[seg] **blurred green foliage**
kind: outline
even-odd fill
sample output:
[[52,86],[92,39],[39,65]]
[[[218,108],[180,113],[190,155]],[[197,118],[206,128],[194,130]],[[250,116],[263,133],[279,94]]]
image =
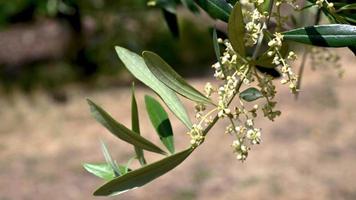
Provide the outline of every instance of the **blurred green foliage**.
[[[164,20],[160,9],[146,7],[146,0],[27,0],[0,0],[0,31],[5,31],[15,24],[33,23],[45,19],[52,19],[67,23],[74,33],[76,38],[68,51],[75,52],[57,60],[38,60],[23,64],[27,66],[0,66],[0,78],[3,86],[8,91],[19,86],[27,91],[37,87],[50,89],[59,88],[66,84],[81,81],[87,83],[100,83],[103,79],[105,83],[118,81],[123,68],[114,50],[114,45],[124,46],[137,52],[147,49],[158,53],[179,72],[188,75],[201,74],[202,68],[206,69],[213,60],[213,51],[210,34],[206,25],[198,25],[201,23],[189,19],[190,13],[179,16],[180,39],[174,38],[170,33]],[[94,25],[94,31],[87,36],[83,25],[87,19]]]

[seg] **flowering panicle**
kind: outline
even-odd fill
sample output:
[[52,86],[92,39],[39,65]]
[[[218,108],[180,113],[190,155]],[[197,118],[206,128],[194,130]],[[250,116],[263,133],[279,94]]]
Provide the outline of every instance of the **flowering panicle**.
[[293,61],[297,58],[295,53],[292,51],[289,52],[287,58],[284,58],[280,51],[281,47],[282,47],[283,35],[277,32],[276,32],[273,39],[271,39],[268,43],[268,47],[269,45],[270,49],[267,54],[272,57],[273,55],[273,59],[272,63],[280,67],[281,73],[282,71],[283,78],[281,81],[282,84],[288,84],[290,89],[293,93],[297,92],[297,84],[298,78],[296,74],[293,71],[291,67],[288,63],[287,61]]
[[334,4],[331,2],[326,1],[328,0],[318,0],[314,3],[319,7],[317,8],[321,8],[324,7],[324,3],[326,4],[326,8],[330,10],[334,10],[335,8],[334,9]]
[[245,15],[247,20],[247,22],[245,26],[245,37],[244,39],[246,43],[246,46],[254,46],[257,42],[259,37],[262,32],[262,25],[265,18],[266,17],[257,10],[259,9],[255,9],[252,11],[246,11]]
[[[214,108],[208,111],[207,107],[201,104],[196,105],[196,118],[199,122],[193,125],[193,127],[188,133],[191,138],[191,143],[194,148],[200,145],[204,140],[204,128],[210,125],[214,120],[219,119],[228,120],[229,124],[225,127],[225,133],[231,135],[235,138],[232,143],[233,151],[236,155],[237,159],[243,161],[248,157],[248,154],[252,147],[262,142],[262,132],[260,128],[256,127],[254,122],[259,112],[272,121],[282,113],[275,108],[277,103],[274,99],[276,94],[276,88],[273,82],[273,77],[266,74],[260,73],[251,61],[255,61],[255,56],[242,58],[239,54],[235,52],[229,40],[218,39],[218,43],[225,46],[224,50],[218,62],[212,65],[214,72],[214,76],[217,80],[223,82],[219,85],[215,86],[208,82],[204,88],[205,95],[210,98],[215,98],[217,102]],[[264,3],[264,0],[241,0],[240,2],[246,9],[243,10],[245,25],[244,35],[245,47],[252,47],[256,45],[256,49],[260,48],[258,44],[263,41],[263,37],[269,39],[267,55],[272,58],[271,64],[277,66],[283,77],[280,83],[288,85],[292,92],[297,92],[297,83],[298,77],[293,71],[289,63],[297,59],[296,55],[292,50],[284,54],[283,41],[283,35],[277,31],[273,35],[264,33],[269,16],[274,17],[277,23],[277,30],[281,30],[286,18],[280,15],[280,6],[284,3],[288,4],[297,9],[296,0],[276,0],[277,11],[272,13],[261,13],[258,8]],[[241,85],[251,87],[252,83],[260,89],[255,88],[266,101],[260,105],[255,104],[251,109],[251,105],[244,105],[246,99],[239,95]],[[239,97],[237,101],[233,101],[235,97]],[[213,119],[213,113],[217,116]]]
[[191,139],[190,142],[192,147],[195,148],[198,146],[204,141],[203,128],[201,125],[194,124],[190,131],[186,134],[190,135]]

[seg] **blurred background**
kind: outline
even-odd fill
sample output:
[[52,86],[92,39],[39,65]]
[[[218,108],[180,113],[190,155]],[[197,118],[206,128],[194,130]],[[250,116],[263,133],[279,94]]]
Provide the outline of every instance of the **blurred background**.
[[[119,45],[134,51],[150,50],[156,52],[200,90],[209,79],[210,66],[215,60],[209,28],[215,24],[202,12],[197,16],[184,9],[179,9],[179,38],[172,36],[159,9],[147,8],[146,0],[0,0],[0,200],[71,199],[96,199],[90,194],[103,182],[84,171],[80,164],[87,162],[100,162],[104,160],[100,150],[100,139],[106,141],[114,157],[123,165],[134,153],[132,147],[118,140],[91,118],[85,98],[89,97],[104,108],[125,125],[130,126],[130,97],[129,85],[133,79],[124,68],[115,53],[114,46]],[[224,124],[215,127],[205,144],[177,169],[144,187],[123,195],[108,199],[171,199],[175,200],[260,199],[356,199],[356,130],[354,125],[356,114],[354,91],[356,83],[355,57],[348,50],[337,49],[345,73],[342,79],[338,79],[338,72],[331,67],[312,69],[312,62],[308,62],[300,96],[297,102],[285,87],[279,86],[278,102],[283,115],[272,123],[263,118],[256,122],[263,131],[263,143],[251,151],[247,162],[241,163],[235,159],[231,147],[232,138],[224,134]],[[149,123],[143,102],[144,94],[155,94],[139,84],[137,92],[143,136],[160,143]],[[185,128],[171,115],[176,137],[177,149],[184,149],[189,142]],[[192,117],[194,111],[192,103],[185,102]],[[157,156],[146,153],[150,161],[158,160]],[[298,61],[294,66],[299,67]]]
[[122,0],[118,1],[106,0],[17,0],[10,1],[1,0],[0,5],[0,75],[2,91],[9,93],[15,90],[21,90],[28,93],[39,88],[54,93],[67,85],[75,83],[89,84],[95,87],[125,82],[121,77],[125,77],[123,68],[114,50],[114,45],[120,45],[137,52],[144,50],[151,50],[158,53],[184,74],[194,75],[213,60],[212,46],[207,24],[199,26],[191,18],[195,15],[188,13],[180,18],[181,40],[177,40],[170,33],[159,9],[147,9],[146,0]]

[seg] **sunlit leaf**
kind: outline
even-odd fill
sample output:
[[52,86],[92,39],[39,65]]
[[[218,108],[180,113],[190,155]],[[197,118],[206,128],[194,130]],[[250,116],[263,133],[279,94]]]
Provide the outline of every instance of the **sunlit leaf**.
[[329,47],[344,47],[354,45],[356,44],[356,26],[349,25],[345,24],[332,24],[328,25],[320,25],[312,26],[296,29],[291,30],[283,33],[284,39],[307,44],[318,46]]
[[94,118],[105,127],[113,134],[119,138],[120,139],[133,145],[152,152],[159,153],[164,155],[166,154],[164,151],[154,144],[141,136],[137,133],[135,133],[121,124],[115,120],[105,111],[100,107],[88,99],[88,103],[90,107],[91,112]]
[[116,50],[118,55],[127,68],[134,76],[145,84],[157,93],[162,99],[171,111],[190,129],[193,126],[186,111],[183,105],[174,92],[154,76],[145,63],[142,57],[124,48],[116,46]]
[[106,161],[106,163],[110,166],[113,171],[115,176],[120,176],[121,174],[121,173],[118,166],[117,165],[113,160],[106,145],[102,140],[101,143],[101,149]]
[[257,89],[253,87],[250,87],[239,94],[240,98],[241,98],[246,101],[250,102],[258,99],[263,97],[262,93]]
[[228,36],[232,46],[235,51],[239,54],[244,57],[245,55],[244,37],[245,29],[243,19],[241,4],[237,2],[234,7],[230,16],[228,23]]
[[[114,172],[110,164],[104,163],[96,164],[84,163],[83,166],[88,172],[93,174],[94,175],[107,181],[109,181],[117,177]],[[120,166],[118,166],[120,173],[121,174],[125,174],[124,172],[126,171],[126,167],[118,165]]]
[[[131,124],[132,128],[131,128],[134,133],[140,134],[139,117],[138,111],[137,104],[135,96],[135,87],[133,82],[131,90],[132,94],[131,99]],[[145,159],[143,149],[136,146],[134,146],[135,151],[137,158],[142,166],[146,164],[146,160]]]
[[159,136],[159,137],[163,144],[164,144],[171,154],[173,154],[175,150],[174,143],[172,127],[169,119],[167,114],[164,109],[160,104],[159,102],[154,99],[154,98],[147,95],[145,97],[145,101],[146,109],[147,111],[151,122]]
[[146,51],[144,52],[143,53],[143,57],[149,69],[156,77],[158,79],[174,91],[191,100],[202,103],[211,103],[210,99],[206,97],[197,90],[190,85],[178,74],[160,57],[156,54],[152,52]]
[[111,196],[120,194],[129,190],[137,188],[142,186],[165,174],[177,166],[182,162],[192,153],[193,149],[189,148],[189,149],[183,151],[179,153],[175,154],[153,163],[145,166],[141,168],[130,172],[122,176],[116,178],[105,184],[95,191],[93,195],[100,196],[107,196],[111,195]]

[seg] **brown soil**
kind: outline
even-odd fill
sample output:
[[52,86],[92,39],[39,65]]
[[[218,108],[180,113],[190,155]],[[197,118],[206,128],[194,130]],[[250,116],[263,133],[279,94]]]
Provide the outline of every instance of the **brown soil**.
[[[306,70],[303,85],[303,90],[297,102],[285,87],[279,87],[279,107],[284,114],[273,123],[265,119],[257,120],[257,125],[263,128],[263,143],[252,150],[247,161],[243,164],[235,159],[230,146],[232,138],[224,134],[223,123],[214,128],[207,139],[205,144],[195,152],[181,165],[173,171],[144,187],[112,199],[133,199],[137,200],[162,199],[184,200],[197,199],[203,200],[264,199],[356,199],[356,130],[354,122],[356,121],[355,93],[356,77],[355,58],[344,51],[340,52],[345,55],[343,61],[346,73],[343,79],[338,79],[335,70],[317,71]],[[84,97],[89,97],[110,112],[122,123],[130,126],[129,89],[125,87],[91,91],[75,88],[69,90],[70,101],[64,105],[54,104],[46,94],[39,93],[30,98],[17,94],[12,101],[0,100],[0,170],[0,200],[37,200],[41,199],[62,200],[96,199],[90,194],[103,182],[84,171],[80,164],[84,162],[99,162],[104,160],[101,154],[99,140],[106,140],[113,155],[119,163],[125,163],[133,154],[132,147],[116,139],[91,118]],[[176,135],[177,149],[183,149],[189,143],[184,128],[177,120],[172,120]],[[160,143],[148,122],[146,113],[141,111],[141,126],[144,136]],[[144,93],[151,93],[145,88],[139,88],[137,94],[140,109],[144,109],[142,102]],[[191,83],[201,89],[207,80],[190,80]],[[156,155],[146,153],[150,161],[158,159]],[[191,111],[192,104],[186,103]]]

